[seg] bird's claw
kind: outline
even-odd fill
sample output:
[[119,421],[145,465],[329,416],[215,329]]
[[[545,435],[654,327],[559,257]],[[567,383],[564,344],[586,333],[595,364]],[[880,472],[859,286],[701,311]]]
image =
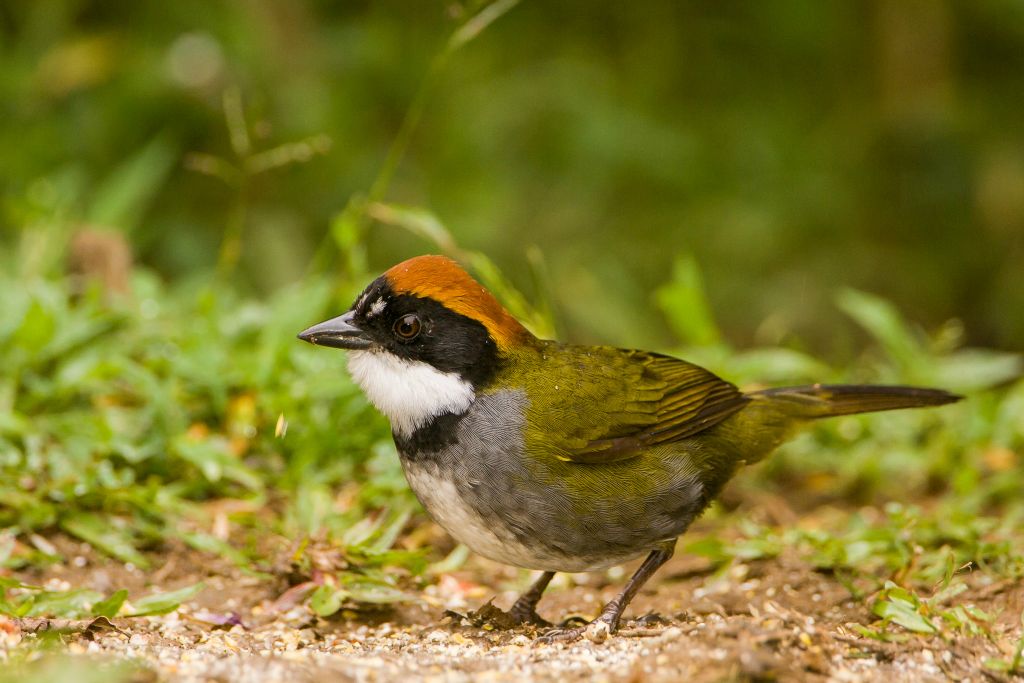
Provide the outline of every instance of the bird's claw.
[[575,641],[581,638],[585,638],[593,643],[603,643],[618,629],[610,620],[599,617],[593,621],[577,627],[566,628],[561,627],[550,630],[539,637],[536,642],[543,644],[566,643]]
[[550,630],[538,637],[535,642],[539,644],[549,645],[557,643],[567,643],[577,641],[583,634],[586,627],[563,628],[559,627]]
[[646,628],[660,626],[664,626],[672,623],[672,620],[665,617],[660,614],[652,612],[635,619],[636,625]]
[[532,608],[515,605],[507,611],[502,610],[489,602],[474,611],[469,612],[466,616],[471,622],[480,625],[487,623],[501,630],[511,630],[517,627],[530,626],[548,627],[552,624],[545,620]]
[[537,613],[535,609],[529,608],[523,608],[517,603],[512,606],[506,613],[508,619],[516,625],[524,626],[529,625],[543,627],[548,627],[552,626],[551,622],[547,621]]

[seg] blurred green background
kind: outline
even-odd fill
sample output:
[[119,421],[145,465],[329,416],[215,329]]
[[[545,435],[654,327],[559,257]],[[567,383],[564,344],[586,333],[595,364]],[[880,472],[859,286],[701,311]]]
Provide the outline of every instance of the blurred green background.
[[[880,294],[928,329],[960,318],[970,344],[1018,350],[1024,345],[1024,8],[1020,1],[875,0],[871,2],[521,2],[434,71],[418,124],[383,200],[429,208],[462,246],[487,253],[530,296],[536,296],[523,247],[536,244],[546,263],[546,285],[564,338],[663,347],[672,339],[652,297],[680,254],[693,255],[702,269],[709,302],[728,339],[740,346],[800,343],[838,362],[853,355],[866,341],[835,308],[835,291],[846,285]],[[231,280],[257,297],[321,271],[343,271],[329,227],[352,196],[371,187],[419,89],[451,33],[485,2],[277,2],[6,0],[0,7],[0,195],[3,249],[15,249],[27,230],[43,230],[58,245],[83,225],[127,231],[136,260],[173,282],[214,268],[227,234],[241,235],[238,265]],[[245,140],[231,140],[224,113],[225,93],[239,100],[252,155],[294,141],[306,146],[284,150],[290,163],[226,185],[200,152],[236,162]],[[365,240],[371,272],[436,246],[399,229],[371,222]],[[18,268],[48,267],[20,254]]]

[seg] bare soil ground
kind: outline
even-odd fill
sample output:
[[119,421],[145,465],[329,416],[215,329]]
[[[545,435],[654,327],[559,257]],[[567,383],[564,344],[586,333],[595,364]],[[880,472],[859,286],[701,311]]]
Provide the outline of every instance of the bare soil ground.
[[[445,607],[477,608],[494,595],[497,606],[508,607],[516,594],[511,590],[494,591],[483,586],[522,584],[526,576],[478,559],[425,591],[423,603],[378,610],[343,610],[338,618],[319,619],[303,605],[280,599],[286,586],[182,551],[169,556],[155,573],[126,572],[122,566],[102,559],[56,571],[72,584],[105,589],[124,586],[141,593],[154,584],[170,589],[204,577],[207,587],[196,599],[170,615],[96,624],[92,629],[63,635],[64,649],[73,656],[128,660],[139,667],[132,680],[145,681],[636,681],[722,681],[745,680],[876,681],[1012,680],[982,664],[987,658],[1009,658],[1021,633],[1017,617],[1024,606],[1024,584],[1020,581],[990,582],[980,575],[967,578],[971,588],[962,598],[998,615],[991,638],[962,636],[951,639],[907,634],[905,642],[882,642],[859,635],[854,626],[874,621],[864,601],[854,601],[840,582],[790,555],[733,566],[726,575],[714,576],[704,560],[683,556],[666,565],[634,601],[621,632],[603,643],[537,644],[534,629],[505,631],[447,612]],[[573,615],[594,616],[604,601],[614,596],[624,581],[590,576],[583,585],[564,579],[550,588],[538,611],[554,621]],[[36,635],[6,628],[7,647]],[[241,623],[214,625],[228,615]]]

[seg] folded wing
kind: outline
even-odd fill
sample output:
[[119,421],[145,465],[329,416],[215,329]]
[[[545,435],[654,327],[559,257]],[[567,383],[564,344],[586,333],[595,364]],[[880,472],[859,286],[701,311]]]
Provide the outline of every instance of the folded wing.
[[[710,428],[742,408],[750,400],[733,385],[699,366],[661,354],[602,347],[588,350],[588,354],[568,353],[573,372],[559,372],[560,377],[574,377],[568,385],[561,388],[535,409],[553,410],[555,414],[573,412],[556,421],[564,430],[553,444],[556,458],[583,463],[606,463],[633,458],[652,446],[681,440]],[[573,411],[573,405],[588,406],[585,410]]]

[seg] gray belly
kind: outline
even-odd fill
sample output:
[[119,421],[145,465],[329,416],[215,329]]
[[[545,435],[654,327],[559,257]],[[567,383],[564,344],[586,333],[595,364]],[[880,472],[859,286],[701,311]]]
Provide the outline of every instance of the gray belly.
[[[484,505],[474,496],[464,494],[452,478],[429,467],[407,462],[405,466],[406,476],[414,492],[434,520],[452,536],[478,554],[496,561],[525,568],[558,571],[585,571],[598,568],[591,558],[574,557],[544,542],[544,538],[523,538],[522,529],[514,527],[508,520],[513,512],[511,505]],[[618,563],[612,560],[608,565]]]
[[[526,568],[554,571],[586,571],[612,566],[648,553],[657,543],[680,535],[704,506],[703,487],[684,452],[646,459],[644,463],[576,464],[543,457],[524,458],[521,439],[525,398],[520,392],[504,391],[478,397],[457,426],[455,442],[436,451],[399,452],[409,485],[432,518],[452,536],[483,557]],[[643,495],[624,494],[623,478],[646,477]]]

